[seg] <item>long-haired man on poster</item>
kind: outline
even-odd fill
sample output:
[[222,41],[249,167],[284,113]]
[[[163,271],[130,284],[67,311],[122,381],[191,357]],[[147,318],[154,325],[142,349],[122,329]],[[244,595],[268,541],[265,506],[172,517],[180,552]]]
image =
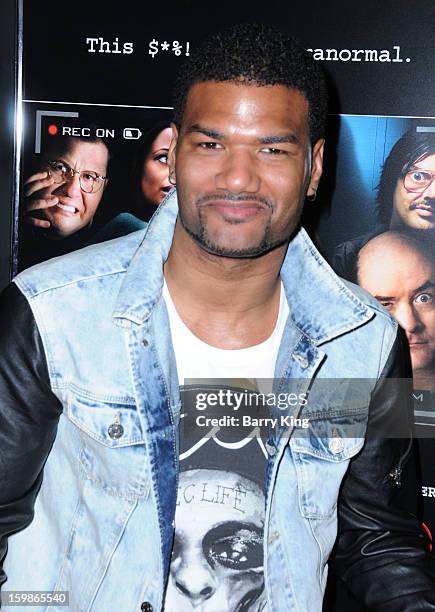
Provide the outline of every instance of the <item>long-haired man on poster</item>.
[[[337,573],[359,600],[371,610],[402,612],[435,609],[435,588],[424,535],[413,512],[416,500],[407,399],[386,382],[410,375],[409,355],[395,321],[369,294],[337,278],[299,226],[304,197],[314,198],[322,171],[326,94],[322,73],[310,55],[274,28],[245,25],[208,38],[181,70],[176,83],[174,135],[169,151],[170,181],[176,185],[144,231],[34,267],[17,277],[2,297],[0,453],[0,528],[5,590],[68,591],[70,610],[122,610],[285,611],[321,612],[330,554]],[[189,385],[192,379],[247,379],[256,390],[259,380],[275,378],[274,391],[293,385],[310,399],[292,407],[291,417],[309,413],[314,421],[303,435],[292,426],[269,427],[266,438],[246,446],[221,440],[216,453],[201,439],[181,458],[181,404],[189,397],[197,407],[211,389]],[[363,380],[364,401],[350,407],[333,394],[321,397],[322,411],[310,403],[325,378],[337,393],[354,380]],[[368,435],[347,436],[347,425],[357,422]],[[209,394],[209,400],[236,397],[237,389]],[[405,421],[406,435],[398,439],[387,435]],[[271,404],[267,418],[278,419],[282,407]]]

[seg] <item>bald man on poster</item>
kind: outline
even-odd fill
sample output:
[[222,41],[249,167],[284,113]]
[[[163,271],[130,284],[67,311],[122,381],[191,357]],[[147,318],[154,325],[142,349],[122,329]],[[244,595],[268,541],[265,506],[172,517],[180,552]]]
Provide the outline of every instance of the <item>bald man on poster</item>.
[[370,240],[360,251],[358,261],[358,283],[371,293],[397,320],[406,333],[410,349],[413,373],[414,387],[420,390],[433,390],[435,386],[435,254],[431,241],[417,240],[414,236],[392,231],[388,231]]

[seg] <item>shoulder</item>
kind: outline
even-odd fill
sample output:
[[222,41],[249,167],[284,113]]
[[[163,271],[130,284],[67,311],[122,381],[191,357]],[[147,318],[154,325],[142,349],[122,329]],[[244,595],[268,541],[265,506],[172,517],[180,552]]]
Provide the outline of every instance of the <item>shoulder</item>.
[[119,214],[112,219],[97,232],[92,241],[94,244],[120,237],[145,228],[148,224],[131,213],[125,212]]
[[32,267],[22,272],[14,279],[14,283],[18,286],[26,297],[31,298],[48,291],[105,277],[122,275],[126,271],[133,256],[144,238],[145,230],[143,229],[122,237],[102,243],[92,245],[61,257],[57,257]]

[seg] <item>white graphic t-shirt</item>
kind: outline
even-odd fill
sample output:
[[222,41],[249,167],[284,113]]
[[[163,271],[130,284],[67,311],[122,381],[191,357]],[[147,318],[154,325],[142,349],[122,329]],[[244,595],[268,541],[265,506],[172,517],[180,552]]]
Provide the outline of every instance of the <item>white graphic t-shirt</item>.
[[[251,410],[249,403],[250,393],[257,391],[256,379],[272,379],[283,330],[289,310],[282,285],[279,312],[274,331],[267,340],[256,346],[238,350],[225,350],[208,345],[193,334],[182,321],[175,308],[165,282],[163,293],[168,312],[183,405],[180,432],[180,467],[175,524],[175,535],[169,579],[164,608],[165,612],[201,611],[206,612],[267,612],[267,602],[264,587],[263,556],[263,533],[265,514],[264,481],[267,454],[261,436],[252,436],[252,429],[238,427],[230,419],[232,414],[248,414]],[[231,401],[239,392],[238,411],[233,411]],[[229,400],[231,408],[221,406],[217,399]],[[218,424],[205,421],[211,417],[221,419]]]

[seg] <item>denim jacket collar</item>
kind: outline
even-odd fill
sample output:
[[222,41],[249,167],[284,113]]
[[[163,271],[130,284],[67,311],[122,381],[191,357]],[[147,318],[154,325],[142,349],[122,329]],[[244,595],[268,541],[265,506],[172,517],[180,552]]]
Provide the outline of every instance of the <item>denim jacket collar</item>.
[[[336,275],[314,246],[302,227],[290,241],[281,270],[281,275],[293,323],[313,344],[319,345],[362,325],[372,318],[373,314],[366,306]],[[178,210],[177,196],[174,188],[158,208],[147,228],[144,238],[128,268],[118,296],[113,316],[122,325],[125,320],[138,324],[144,323],[149,317],[154,307],[161,297],[163,281],[163,266],[168,256],[172,241]]]
[[119,320],[126,319],[137,324],[143,324],[149,317],[155,305],[161,296],[163,283],[163,266],[168,256],[172,241],[178,210],[176,193],[174,188],[166,197],[157,209],[146,229],[143,240],[130,262],[116,302],[113,317]]

